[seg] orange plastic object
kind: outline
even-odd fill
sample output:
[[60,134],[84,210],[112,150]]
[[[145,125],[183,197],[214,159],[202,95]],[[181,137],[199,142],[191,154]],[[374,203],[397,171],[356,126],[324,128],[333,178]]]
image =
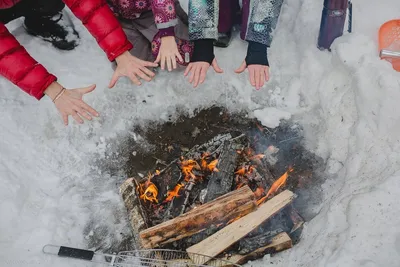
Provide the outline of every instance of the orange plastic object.
[[[400,19],[395,19],[397,20],[392,20],[387,22],[382,25],[379,31],[379,52],[383,49],[385,49],[393,51],[400,51]],[[392,63],[394,69],[400,72],[400,59],[396,58],[386,58],[384,59]]]

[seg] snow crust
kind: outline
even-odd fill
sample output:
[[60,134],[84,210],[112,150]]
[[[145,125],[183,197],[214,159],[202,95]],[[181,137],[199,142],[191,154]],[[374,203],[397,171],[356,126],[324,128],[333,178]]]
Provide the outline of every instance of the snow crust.
[[400,141],[400,73],[393,71],[390,64],[378,58],[377,33],[381,24],[390,19],[399,18],[400,6],[397,0],[354,0],[353,31],[336,40],[330,53],[319,51],[316,45],[323,0],[287,0],[284,4],[269,56],[272,80],[262,90],[256,91],[248,83],[246,74],[236,75],[233,71],[245,57],[246,45],[237,36],[228,49],[218,49],[216,54],[225,73],[221,76],[209,71],[207,82],[193,90],[185,80],[181,71],[172,74],[160,72],[154,82],[137,87],[122,79],[114,89],[106,89],[112,72],[110,63],[85,28],[74,18],[83,41],[76,50],[68,52],[57,51],[48,44],[27,36],[18,20],[6,25],[34,57],[59,77],[59,81],[68,88],[81,87],[96,83],[98,88],[84,99],[101,113],[101,118],[81,126],[74,123],[65,128],[51,101],[45,98],[39,102],[27,95],[4,79],[0,80],[0,266],[95,266],[84,262],[45,256],[41,253],[42,246],[49,243],[90,249],[90,240],[95,237],[101,241],[101,250],[115,246],[129,234],[129,227],[123,219],[124,207],[118,195],[118,185],[124,178],[123,173],[117,169],[111,173],[102,163],[124,161],[117,154],[115,141],[127,136],[141,137],[132,131],[133,126],[151,120],[167,121],[182,112],[190,114],[197,108],[207,108],[214,104],[222,105],[233,111],[248,111],[249,116],[255,116],[268,126],[278,126],[279,118],[297,120],[305,129],[308,148],[328,162],[324,187],[324,198],[318,215],[306,225],[301,242],[293,248],[274,257],[252,262],[248,266],[336,266],[398,266],[400,261]]

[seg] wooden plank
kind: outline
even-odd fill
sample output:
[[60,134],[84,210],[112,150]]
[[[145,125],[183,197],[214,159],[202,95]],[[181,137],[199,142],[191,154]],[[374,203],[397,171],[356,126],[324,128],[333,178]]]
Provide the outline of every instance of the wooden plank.
[[[271,241],[271,243],[263,247],[256,249],[256,250],[245,255],[235,254],[229,256],[225,256],[219,259],[230,262],[234,264],[240,264],[238,265],[244,264],[250,260],[253,260],[261,258],[265,255],[279,252],[291,248],[293,244],[291,239],[286,232],[282,232],[274,237]],[[225,265],[218,264],[219,267],[230,267],[235,265],[223,264]],[[210,261],[207,265],[215,266],[214,261]]]
[[200,206],[188,212],[173,219],[144,230],[140,232],[140,237],[142,245],[146,248],[152,248],[170,243],[193,235],[203,231],[212,224],[216,225],[226,223],[238,217],[244,216],[257,209],[255,196],[251,189],[247,186],[234,191],[233,191],[210,202]]
[[[215,257],[254,230],[263,223],[282,209],[292,202],[295,196],[290,190],[285,190],[260,206],[257,210],[228,225],[213,235],[207,238],[201,242],[193,246],[189,247],[186,251],[192,253],[196,253],[206,255],[210,257]],[[198,264],[204,264],[204,262]]]

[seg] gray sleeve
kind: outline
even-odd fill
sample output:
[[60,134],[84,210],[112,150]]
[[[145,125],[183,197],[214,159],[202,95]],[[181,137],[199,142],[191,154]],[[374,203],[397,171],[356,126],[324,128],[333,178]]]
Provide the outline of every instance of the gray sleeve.
[[206,39],[218,39],[218,29],[219,7],[219,0],[189,0],[189,39],[193,41],[193,40]]
[[278,22],[283,0],[251,0],[249,10],[249,16],[246,34],[245,40],[252,41],[264,44],[270,46],[272,39],[272,34],[275,29]]

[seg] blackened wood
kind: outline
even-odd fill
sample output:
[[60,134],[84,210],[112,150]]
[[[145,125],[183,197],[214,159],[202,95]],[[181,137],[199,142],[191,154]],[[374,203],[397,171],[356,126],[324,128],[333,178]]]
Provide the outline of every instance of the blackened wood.
[[218,171],[211,174],[207,188],[207,194],[205,198],[205,203],[213,200],[218,197],[228,193],[232,190],[233,181],[235,169],[237,165],[236,163],[238,155],[235,148],[236,147],[235,142],[225,141],[223,146],[222,151],[218,158],[218,162],[217,167]]
[[244,238],[239,241],[239,254],[244,255],[249,253],[257,249],[268,245],[272,243],[272,239],[277,235],[282,232],[285,232],[281,229],[279,228],[274,230],[265,232],[265,233],[252,237],[250,237]]

